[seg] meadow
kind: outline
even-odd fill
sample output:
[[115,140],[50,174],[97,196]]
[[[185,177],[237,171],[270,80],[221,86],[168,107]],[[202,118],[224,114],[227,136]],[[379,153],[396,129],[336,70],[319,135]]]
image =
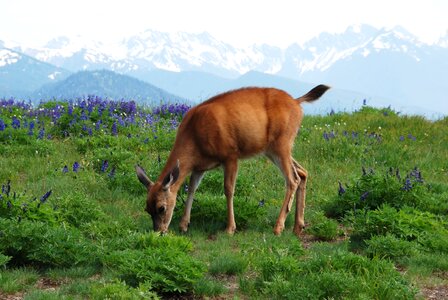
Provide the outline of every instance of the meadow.
[[421,299],[448,296],[448,117],[433,122],[418,116],[402,116],[391,108],[377,109],[366,105],[354,113],[331,113],[325,116],[305,116],[294,147],[294,157],[310,174],[307,187],[306,229],[299,239],[292,233],[293,211],[288,218],[284,234],[275,237],[272,232],[284,195],[284,180],[276,167],[263,156],[241,161],[234,200],[237,231],[234,236],[225,235],[226,209],[221,168],[208,172],[195,195],[189,232],[183,235],[177,229],[186,196],[186,186],[179,193],[170,233],[163,236],[153,232],[150,217],[144,212],[146,191],[135,175],[134,166],[139,163],[154,181],[163,167],[173,143],[178,125],[189,107],[181,104],[142,107],[131,101],[117,101],[92,96],[75,100],[46,102],[34,107],[27,103],[12,99],[0,99],[0,299],[332,299]]

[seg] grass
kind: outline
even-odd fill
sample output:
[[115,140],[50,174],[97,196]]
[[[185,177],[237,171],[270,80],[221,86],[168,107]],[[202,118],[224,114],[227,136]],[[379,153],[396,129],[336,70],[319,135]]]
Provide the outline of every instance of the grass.
[[[241,162],[234,201],[237,231],[234,236],[225,235],[226,213],[222,169],[207,172],[195,196],[189,233],[182,235],[177,229],[187,192],[181,189],[170,233],[164,236],[152,233],[150,217],[144,212],[145,191],[134,174],[134,164],[142,165],[153,180],[163,167],[174,139],[177,123],[182,117],[183,110],[166,107],[162,113],[125,102],[87,99],[76,103],[53,102],[36,109],[21,108],[17,103],[0,102],[0,184],[2,188],[0,204],[0,296],[21,293],[28,299],[141,299],[181,297],[191,298],[342,299],[411,299],[420,297],[419,289],[447,286],[448,224],[448,138],[446,134],[448,118],[431,122],[420,117],[400,116],[390,109],[381,110],[365,107],[355,113],[324,116],[306,116],[294,148],[294,156],[310,173],[307,190],[306,229],[300,240],[292,234],[293,212],[287,219],[285,232],[277,238],[272,232],[284,195],[284,183],[281,174],[273,164],[262,156]],[[20,121],[20,128],[13,128],[14,115]],[[415,175],[415,166],[422,176],[422,183]],[[29,125],[32,120],[35,124],[31,135]],[[47,199],[41,198],[51,190]]]

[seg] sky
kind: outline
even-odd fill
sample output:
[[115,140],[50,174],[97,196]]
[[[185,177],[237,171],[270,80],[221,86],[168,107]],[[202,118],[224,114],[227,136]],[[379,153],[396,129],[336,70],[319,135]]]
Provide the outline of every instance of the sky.
[[29,46],[39,46],[58,36],[78,36],[88,39],[105,42],[117,41],[149,29],[167,32],[185,31],[191,33],[208,32],[218,39],[236,46],[244,47],[256,43],[265,43],[276,46],[285,47],[295,42],[302,43],[324,31],[332,33],[340,33],[352,24],[368,24],[378,28],[400,26],[404,28],[426,43],[436,42],[441,36],[448,33],[448,0],[272,0],[155,0],[128,0],[124,1],[104,0],[0,0],[0,41],[10,41]]

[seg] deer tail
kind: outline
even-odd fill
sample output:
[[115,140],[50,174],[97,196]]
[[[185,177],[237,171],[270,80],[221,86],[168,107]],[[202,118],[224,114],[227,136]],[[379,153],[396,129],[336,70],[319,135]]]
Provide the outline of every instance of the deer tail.
[[310,90],[309,92],[302,96],[296,99],[297,100],[301,103],[304,102],[312,102],[320,98],[330,87],[326,85],[320,84],[322,85],[319,85]]

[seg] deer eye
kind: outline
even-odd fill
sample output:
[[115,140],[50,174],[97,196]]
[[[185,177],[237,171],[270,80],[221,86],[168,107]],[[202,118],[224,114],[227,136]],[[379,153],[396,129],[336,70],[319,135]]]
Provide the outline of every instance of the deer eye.
[[166,209],[166,207],[165,206],[161,206],[157,209],[158,213],[158,214],[162,214],[165,213]]

